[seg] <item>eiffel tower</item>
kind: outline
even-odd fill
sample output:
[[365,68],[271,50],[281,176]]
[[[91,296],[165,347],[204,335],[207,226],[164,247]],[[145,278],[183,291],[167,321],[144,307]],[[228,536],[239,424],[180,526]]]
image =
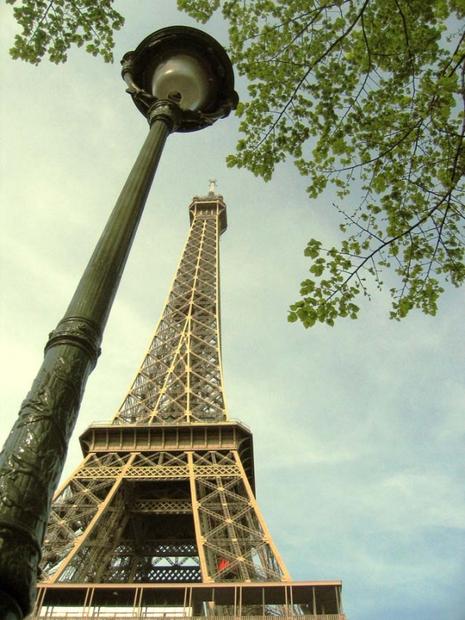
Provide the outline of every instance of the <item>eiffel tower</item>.
[[132,385],[111,422],[91,425],[80,438],[84,460],[56,493],[44,543],[37,602],[31,618],[139,618],[193,616],[305,616],[335,620],[344,618],[340,602],[341,582],[292,582],[260,511],[255,496],[252,435],[246,425],[228,418],[224,398],[220,340],[219,288],[219,238],[226,229],[226,205],[211,181],[208,196],[194,197],[189,207],[191,229],[162,316]]

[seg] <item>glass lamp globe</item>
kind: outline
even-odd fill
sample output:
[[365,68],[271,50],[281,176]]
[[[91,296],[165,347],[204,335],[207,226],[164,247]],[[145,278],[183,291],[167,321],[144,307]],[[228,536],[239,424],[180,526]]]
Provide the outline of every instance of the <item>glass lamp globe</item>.
[[234,89],[234,77],[231,62],[225,50],[215,39],[206,33],[197,29],[185,26],[172,26],[156,31],[144,39],[133,52],[128,52],[123,58],[123,78],[129,86],[128,90],[139,110],[146,116],[150,105],[150,97],[154,101],[172,101],[180,112],[180,119],[176,131],[195,131],[211,125],[218,119],[226,116],[237,106],[238,96]]
[[212,86],[212,79],[200,61],[195,57],[185,54],[178,54],[160,63],[155,69],[152,81],[152,94],[158,99],[168,99],[176,103],[183,110],[195,111],[203,108],[211,96]]

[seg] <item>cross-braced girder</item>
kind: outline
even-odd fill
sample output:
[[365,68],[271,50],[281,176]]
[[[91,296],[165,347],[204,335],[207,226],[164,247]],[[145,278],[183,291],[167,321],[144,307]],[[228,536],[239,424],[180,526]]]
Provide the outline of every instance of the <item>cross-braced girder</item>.
[[56,497],[44,547],[43,575],[52,583],[91,581],[97,583],[128,582],[246,581],[286,580],[287,573],[266,529],[237,450],[208,450],[186,451],[172,451],[90,454]]

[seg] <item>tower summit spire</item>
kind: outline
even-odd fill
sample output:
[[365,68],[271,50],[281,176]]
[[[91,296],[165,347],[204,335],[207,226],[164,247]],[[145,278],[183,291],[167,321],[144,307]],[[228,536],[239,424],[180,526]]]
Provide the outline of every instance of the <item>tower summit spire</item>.
[[[44,544],[39,593],[33,618],[70,618],[119,618],[122,606],[135,617],[151,617],[172,613],[187,616],[221,615],[226,616],[304,615],[332,614],[332,620],[343,620],[340,605],[340,582],[292,582],[255,499],[252,435],[243,424],[229,419],[225,405],[220,343],[219,290],[219,240],[226,227],[226,206],[212,180],[207,197],[194,197],[189,207],[190,230],[165,308],[137,374],[111,423],[91,425],[80,438],[84,460],[56,494]],[[69,608],[77,605],[82,608],[75,616]]]
[[217,190],[216,186],[217,180],[215,179],[210,179],[209,182],[209,195],[211,194],[215,195],[217,194]]

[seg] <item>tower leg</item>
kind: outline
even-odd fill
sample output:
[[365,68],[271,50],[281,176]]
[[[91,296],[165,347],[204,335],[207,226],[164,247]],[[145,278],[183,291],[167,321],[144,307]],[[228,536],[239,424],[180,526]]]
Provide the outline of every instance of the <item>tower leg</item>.
[[199,549],[203,548],[208,572],[203,577],[203,581],[282,581],[290,578],[282,560],[273,544],[268,530],[260,512],[239,456],[236,450],[222,451],[194,452],[192,456],[196,503],[192,510],[197,511],[200,531],[197,541]]

